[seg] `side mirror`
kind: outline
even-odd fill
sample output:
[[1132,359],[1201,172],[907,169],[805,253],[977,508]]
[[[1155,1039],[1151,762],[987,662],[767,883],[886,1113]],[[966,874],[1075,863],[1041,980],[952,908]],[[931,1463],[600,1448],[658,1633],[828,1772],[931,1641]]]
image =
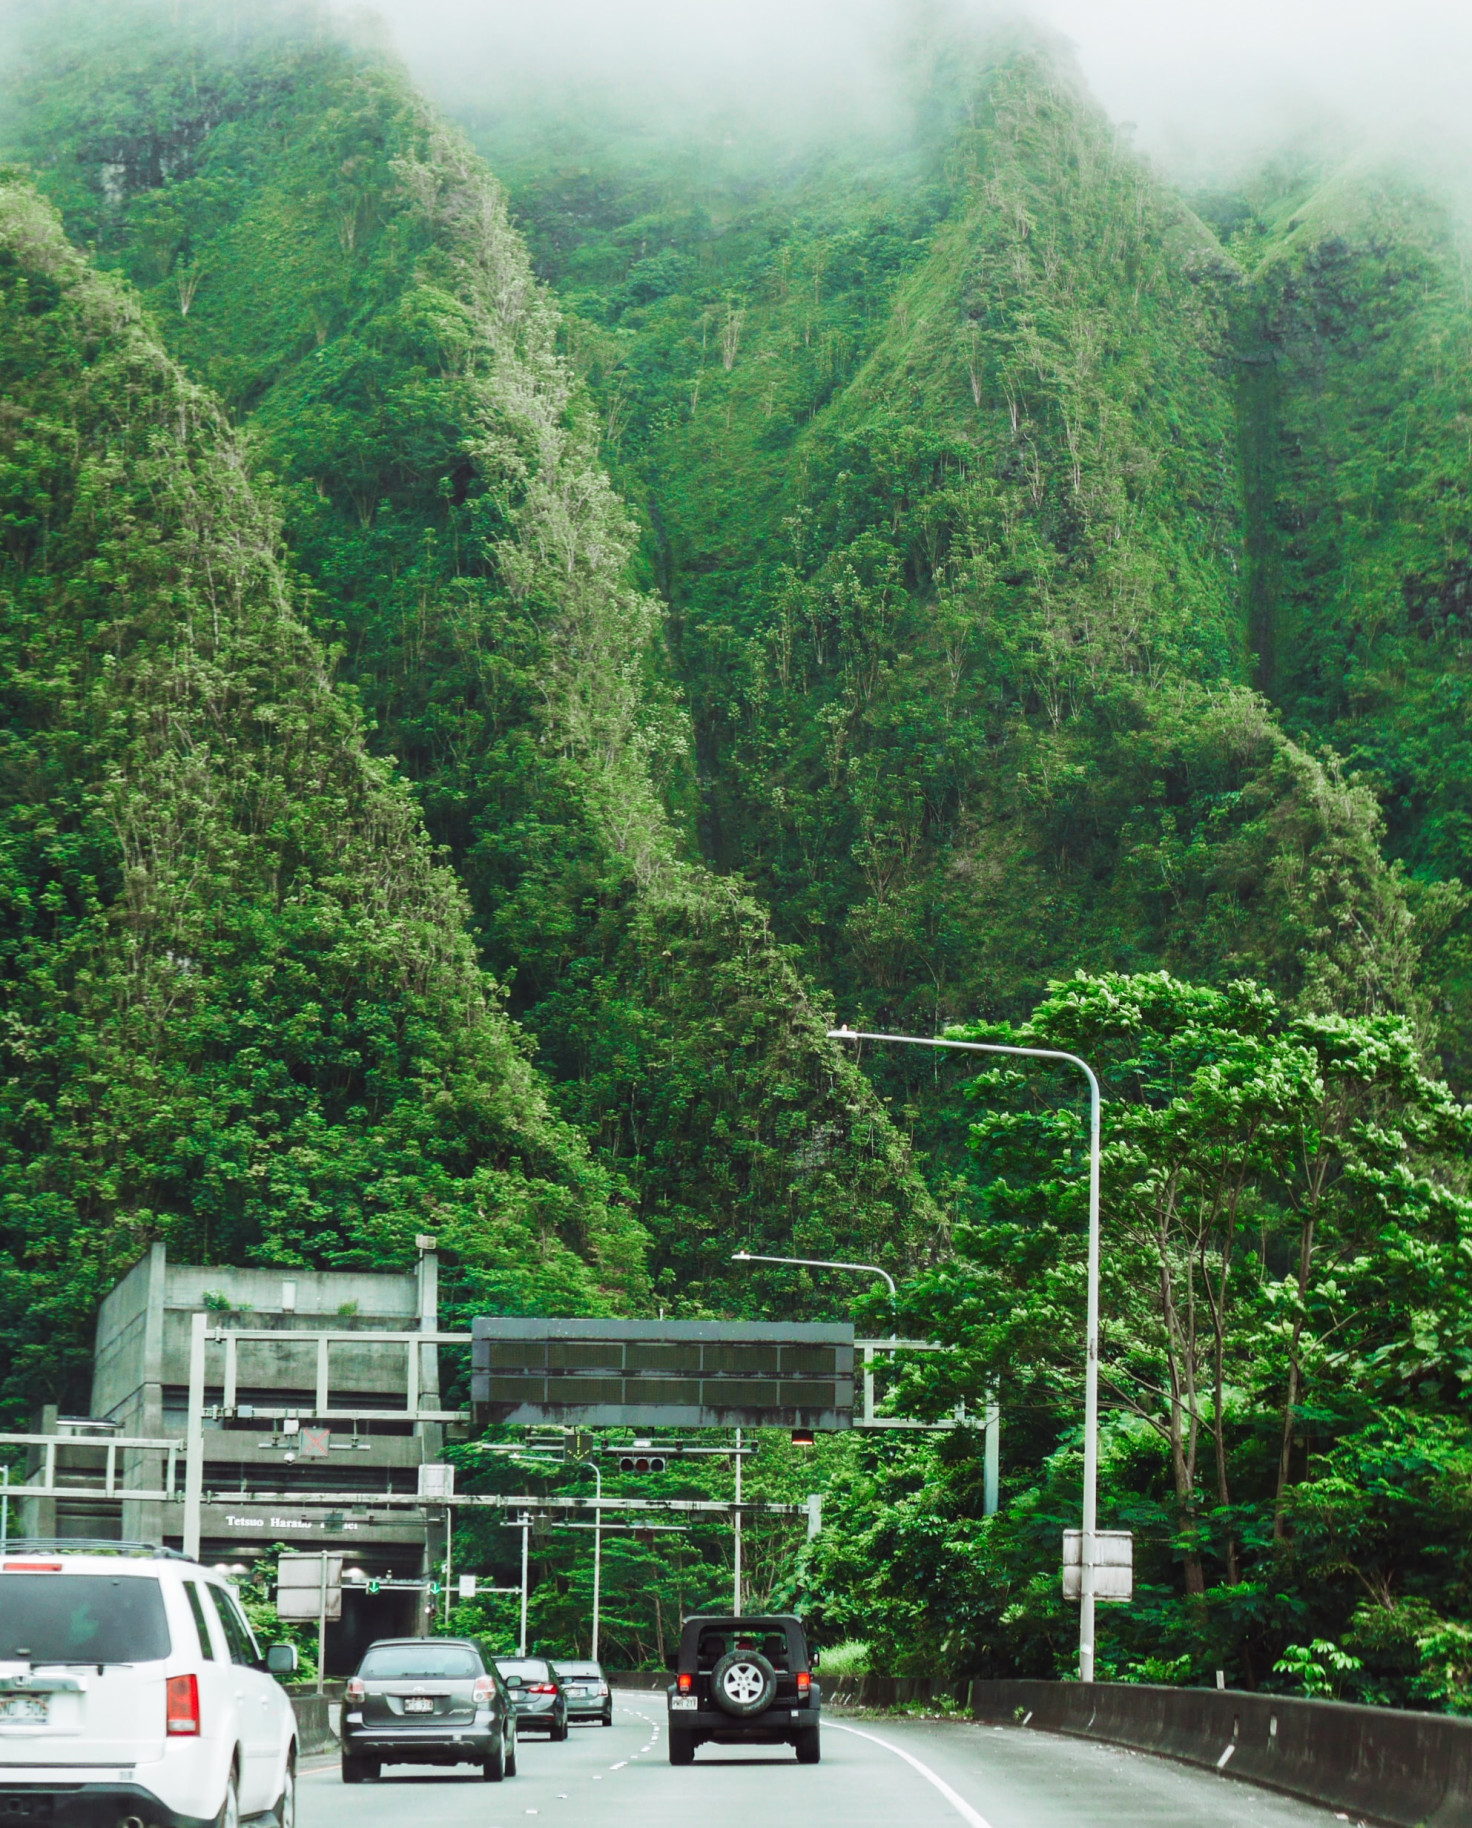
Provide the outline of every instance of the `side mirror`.
[[298,1651],[295,1645],[283,1642],[270,1645],[267,1650],[265,1662],[267,1672],[277,1677],[294,1675],[297,1671],[299,1663]]
[[811,1670],[815,1671],[819,1669],[821,1660],[819,1648],[813,1647],[810,1653],[810,1666]]
[[665,1667],[671,1672],[677,1672],[679,1667],[679,1654],[677,1650],[667,1653],[665,1660]]

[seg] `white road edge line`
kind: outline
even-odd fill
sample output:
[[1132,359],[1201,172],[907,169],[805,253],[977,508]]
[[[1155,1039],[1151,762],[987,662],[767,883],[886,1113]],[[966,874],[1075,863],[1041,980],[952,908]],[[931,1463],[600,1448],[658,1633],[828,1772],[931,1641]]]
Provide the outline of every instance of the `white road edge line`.
[[970,1828],[991,1828],[990,1824],[951,1786],[933,1770],[905,1749],[876,1735],[833,1721],[831,1717],[823,1723],[829,1729],[843,1731],[870,1741],[897,1756],[909,1764],[944,1796]]

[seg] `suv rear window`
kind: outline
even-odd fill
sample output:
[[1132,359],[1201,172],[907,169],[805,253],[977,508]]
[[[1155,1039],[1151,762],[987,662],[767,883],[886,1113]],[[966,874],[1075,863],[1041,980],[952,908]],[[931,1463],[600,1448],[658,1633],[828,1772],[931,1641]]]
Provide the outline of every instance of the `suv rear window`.
[[472,1679],[482,1674],[478,1658],[466,1647],[440,1644],[400,1644],[371,1648],[365,1656],[358,1672],[361,1677],[371,1679]]
[[170,1654],[171,1642],[159,1580],[147,1577],[46,1573],[0,1573],[0,1660],[28,1660],[36,1664],[57,1662],[115,1664],[162,1660]]

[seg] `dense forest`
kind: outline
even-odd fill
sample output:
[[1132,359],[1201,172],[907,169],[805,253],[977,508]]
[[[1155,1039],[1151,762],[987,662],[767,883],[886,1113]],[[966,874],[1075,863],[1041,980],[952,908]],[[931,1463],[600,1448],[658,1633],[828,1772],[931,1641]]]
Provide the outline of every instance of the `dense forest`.
[[[804,1604],[831,1641],[924,1673],[1065,1673],[1075,1629],[1057,1582],[1058,1535],[1078,1511],[1083,1229],[1078,1087],[1047,1073],[965,1073],[907,1049],[848,1054],[824,1038],[835,1020],[1080,1050],[1106,1084],[1103,1521],[1136,1531],[1137,1600],[1104,1618],[1101,1671],[1121,1679],[1237,1682],[1471,1711],[1472,1205],[1469,1188],[1472,583],[1472,322],[1464,222],[1435,184],[1390,161],[1280,158],[1226,187],[1182,195],[1091,101],[1064,48],[1031,31],[984,39],[917,10],[882,129],[850,123],[798,149],[739,122],[708,131],[521,98],[446,118],[369,29],[301,1],[40,0],[17,11],[0,100],[0,695],[0,1381],[12,1416],[39,1399],[83,1403],[96,1298],[156,1238],[180,1255],[279,1264],[399,1265],[433,1228],[462,1311],[890,1317],[844,1278],[733,1271],[735,1248],[882,1262],[900,1279],[901,1324],[955,1347],[906,1371],[899,1400],[938,1415],[1001,1384],[1004,1503],[985,1519],[975,1433],[769,1447],[753,1488],[786,1498],[823,1485],[829,1525],[808,1550],[778,1533],[752,1556],[753,1594]],[[620,1543],[610,1573],[613,1642],[638,1659],[720,1564],[716,1534],[670,1550]],[[585,1576],[575,1552],[545,1544],[536,1612],[546,1640],[575,1640]]]

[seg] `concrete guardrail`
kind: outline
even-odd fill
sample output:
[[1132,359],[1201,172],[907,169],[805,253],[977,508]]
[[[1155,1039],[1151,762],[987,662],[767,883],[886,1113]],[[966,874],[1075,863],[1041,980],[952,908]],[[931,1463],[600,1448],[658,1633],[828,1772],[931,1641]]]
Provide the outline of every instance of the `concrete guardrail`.
[[292,1706],[296,1716],[299,1752],[303,1757],[336,1752],[339,1745],[338,1735],[334,1730],[331,1716],[336,1704],[330,1697],[313,1694],[303,1695],[291,1695]]
[[1164,1755],[1401,1828],[1461,1828],[1472,1819],[1472,1719],[1241,1692],[1125,1684],[977,1680],[970,1689],[971,1712],[978,1719],[1076,1735]]

